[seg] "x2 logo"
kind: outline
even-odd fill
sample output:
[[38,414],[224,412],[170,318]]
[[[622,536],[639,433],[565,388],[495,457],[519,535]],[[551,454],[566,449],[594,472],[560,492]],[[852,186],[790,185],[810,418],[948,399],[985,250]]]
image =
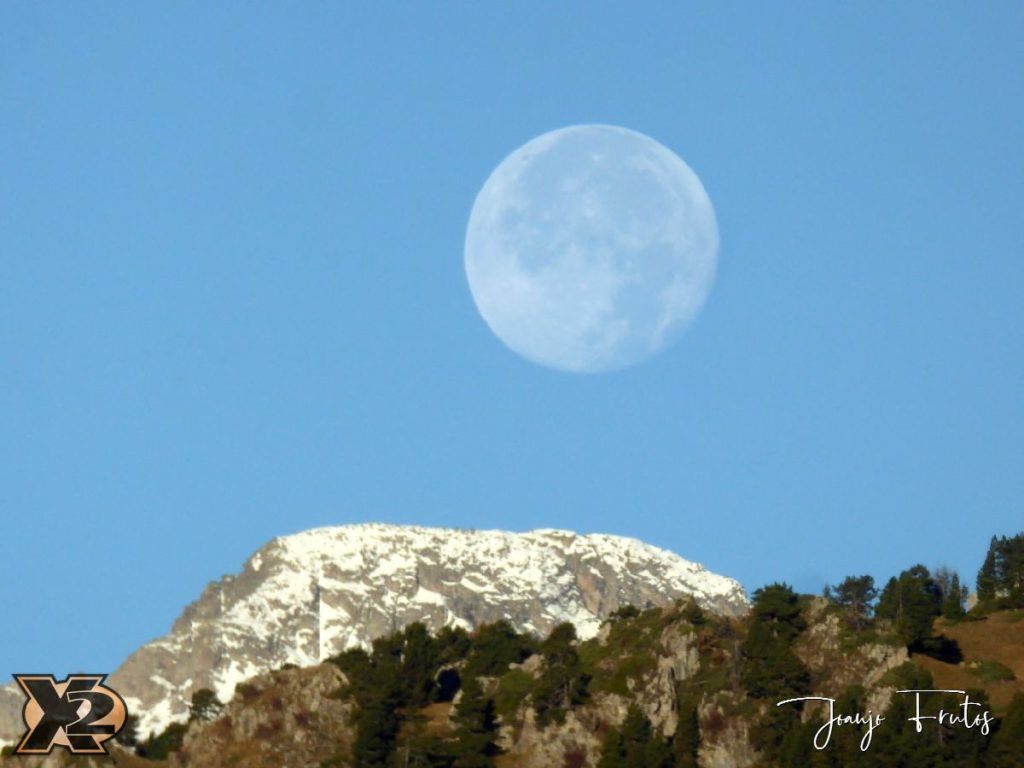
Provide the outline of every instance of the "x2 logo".
[[16,749],[14,754],[49,754],[55,746],[62,746],[75,754],[109,754],[104,744],[121,730],[126,720],[127,710],[124,701],[118,693],[103,685],[106,675],[98,674],[72,674],[59,683],[52,675],[14,675],[15,679],[28,698],[23,710],[23,719],[28,730]]

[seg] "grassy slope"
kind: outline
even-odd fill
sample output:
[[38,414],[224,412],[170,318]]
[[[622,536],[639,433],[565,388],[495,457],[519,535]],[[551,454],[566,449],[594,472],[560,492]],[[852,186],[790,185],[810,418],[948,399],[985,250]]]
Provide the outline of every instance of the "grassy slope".
[[[949,624],[939,620],[936,631],[956,641],[965,657],[961,664],[949,664],[916,654],[912,659],[932,674],[938,688],[952,689],[984,688],[997,715],[1002,714],[1015,693],[1024,691],[1024,611],[1008,611],[990,615],[979,620]],[[1012,670],[1016,680],[987,682],[971,670],[972,662],[996,661]]]

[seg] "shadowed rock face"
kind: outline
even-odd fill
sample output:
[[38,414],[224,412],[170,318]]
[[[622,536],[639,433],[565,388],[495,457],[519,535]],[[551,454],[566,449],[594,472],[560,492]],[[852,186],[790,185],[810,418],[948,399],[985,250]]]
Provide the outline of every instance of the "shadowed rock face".
[[[732,615],[746,611],[746,596],[737,581],[716,575],[669,552],[626,538],[546,530],[522,534],[378,525],[360,525],[318,529],[272,540],[247,561],[241,573],[210,584],[176,621],[169,634],[138,649],[111,677],[111,685],[125,697],[131,711],[139,717],[141,735],[185,718],[193,689],[212,687],[224,702],[232,698],[237,683],[286,664],[311,666],[351,646],[367,646],[372,639],[420,620],[433,630],[449,624],[471,628],[481,623],[507,618],[519,629],[544,635],[559,622],[572,621],[583,639],[592,636],[609,613],[624,605],[661,606],[691,595],[707,610]],[[20,732],[21,695],[15,691],[5,699],[0,690],[0,737],[11,742]]]

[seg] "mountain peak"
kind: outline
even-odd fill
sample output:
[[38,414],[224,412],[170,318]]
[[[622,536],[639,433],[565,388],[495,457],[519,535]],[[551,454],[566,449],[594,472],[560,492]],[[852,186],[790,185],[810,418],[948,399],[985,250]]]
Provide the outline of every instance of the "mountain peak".
[[193,689],[210,687],[226,702],[240,681],[287,664],[312,665],[353,646],[368,647],[372,640],[419,620],[435,631],[446,625],[468,628],[505,618],[519,630],[544,636],[560,622],[572,622],[583,639],[595,635],[606,616],[624,605],[667,605],[680,598],[693,597],[704,609],[732,615],[747,610],[746,596],[738,582],[712,573],[670,552],[631,538],[548,529],[520,533],[366,523],[313,529],[273,539],[248,558],[241,572],[208,585],[199,599],[186,608],[166,636],[150,642],[131,655],[110,680],[140,719],[140,734],[159,731],[171,721],[184,719]]

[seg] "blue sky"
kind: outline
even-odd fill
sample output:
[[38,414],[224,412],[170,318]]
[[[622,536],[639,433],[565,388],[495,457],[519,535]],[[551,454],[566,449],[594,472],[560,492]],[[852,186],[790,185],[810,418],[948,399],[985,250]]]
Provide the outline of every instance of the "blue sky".
[[[1024,150],[1024,10],[1018,3],[714,4],[221,4],[3,5],[0,14],[0,499],[2,522],[0,671],[110,671],[137,645],[164,632],[184,605],[269,538],[314,526],[369,521],[516,529],[556,527],[639,536],[755,587],[782,579],[810,592],[853,572],[884,578],[918,561],[959,567],[971,583],[990,536],[1024,529],[1024,260]],[[647,364],[613,374],[581,377],[534,366],[503,347],[477,315],[463,274],[462,243],[472,200],[494,166],[511,150],[544,131],[584,121],[618,124],[646,133],[677,152],[698,173],[716,208],[721,238],[719,273],[702,316],[679,343]]]

